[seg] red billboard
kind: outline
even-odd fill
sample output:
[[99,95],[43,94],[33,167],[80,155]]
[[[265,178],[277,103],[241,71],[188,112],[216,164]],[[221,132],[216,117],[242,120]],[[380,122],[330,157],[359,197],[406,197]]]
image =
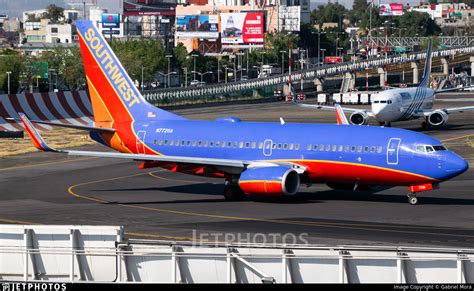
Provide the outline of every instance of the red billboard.
[[389,4],[380,4],[379,11],[379,15],[382,16],[399,16],[403,15],[403,4],[391,3]]
[[324,63],[328,64],[332,64],[341,63],[343,62],[343,58],[340,56],[325,56],[324,61]]
[[262,43],[264,42],[264,15],[260,12],[247,12],[245,13],[221,13],[221,40],[222,44],[239,44]]

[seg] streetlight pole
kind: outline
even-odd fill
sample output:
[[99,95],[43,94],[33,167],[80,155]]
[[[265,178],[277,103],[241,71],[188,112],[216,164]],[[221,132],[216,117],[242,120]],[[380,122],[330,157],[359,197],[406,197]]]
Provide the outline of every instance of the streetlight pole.
[[168,55],[164,56],[168,59],[168,67],[167,82],[167,86],[169,89],[170,85],[170,60],[172,57],[172,55]]
[[324,64],[325,54],[326,49],[320,49],[321,52],[322,50],[322,58]]
[[280,57],[282,58],[281,63],[281,74],[284,74],[284,54],[288,53],[287,52],[283,50],[281,51],[280,52],[282,56]]
[[194,64],[194,68],[193,72],[194,70],[193,80],[195,83],[196,79],[196,57],[199,55],[194,54],[192,55]]
[[8,84],[7,87],[8,85],[8,89],[7,93],[10,94],[10,76],[12,72],[11,71],[7,71],[9,72],[6,72],[8,79]]

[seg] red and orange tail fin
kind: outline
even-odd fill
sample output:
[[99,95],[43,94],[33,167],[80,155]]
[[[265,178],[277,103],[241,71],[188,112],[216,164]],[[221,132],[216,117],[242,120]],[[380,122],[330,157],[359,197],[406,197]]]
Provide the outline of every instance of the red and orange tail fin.
[[335,105],[335,109],[336,113],[337,124],[341,125],[345,124],[345,125],[349,124],[349,123],[346,117],[342,108],[339,104],[336,103]]
[[163,119],[184,119],[184,118],[156,107],[148,103],[140,93],[106,41],[95,25],[90,20],[77,20],[76,24],[78,32],[81,51],[90,93],[91,101],[94,113],[94,118],[96,122],[130,122],[138,120]]
[[26,130],[26,131],[30,137],[34,146],[38,149],[42,151],[45,151],[56,152],[58,151],[53,148],[49,147],[41,136],[38,132],[33,126],[29,119],[27,118],[25,114],[20,112],[21,113],[18,113],[23,124]]

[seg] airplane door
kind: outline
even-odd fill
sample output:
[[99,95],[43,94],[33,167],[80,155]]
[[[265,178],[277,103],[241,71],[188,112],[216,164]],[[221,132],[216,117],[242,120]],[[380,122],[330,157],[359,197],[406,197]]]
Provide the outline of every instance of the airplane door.
[[401,139],[399,138],[391,138],[389,141],[387,148],[387,164],[392,165],[397,165],[398,163],[399,145],[400,147]]
[[138,130],[136,143],[137,153],[140,154],[145,154],[145,149],[144,145],[145,141],[146,131],[142,130],[140,130],[139,132]]
[[264,142],[263,147],[263,152],[264,156],[271,156],[272,154],[272,140],[268,139],[267,138]]

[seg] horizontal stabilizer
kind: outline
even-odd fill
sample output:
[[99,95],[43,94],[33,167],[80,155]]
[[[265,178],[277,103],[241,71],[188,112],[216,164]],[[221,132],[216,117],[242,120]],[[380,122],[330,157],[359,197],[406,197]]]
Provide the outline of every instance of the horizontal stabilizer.
[[[53,126],[69,128],[88,131],[104,132],[114,132],[117,131],[113,128],[105,128],[99,127],[85,126],[69,124],[65,124],[61,123],[47,121],[33,120],[27,120],[32,123],[43,124]],[[22,119],[12,118],[6,118],[6,120],[22,122],[24,121]]]

